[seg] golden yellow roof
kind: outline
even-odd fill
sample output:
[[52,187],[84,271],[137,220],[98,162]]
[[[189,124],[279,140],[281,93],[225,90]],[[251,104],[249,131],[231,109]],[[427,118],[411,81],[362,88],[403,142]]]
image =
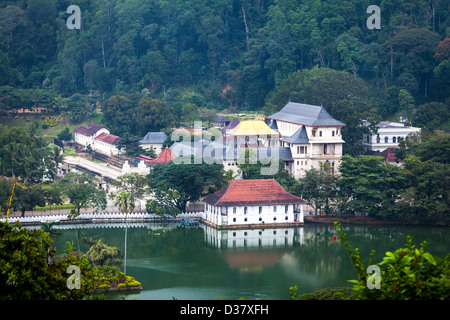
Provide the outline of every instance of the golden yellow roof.
[[279,135],[278,132],[270,128],[264,121],[258,120],[246,120],[248,121],[243,121],[239,123],[236,127],[232,129],[227,131],[227,134],[238,136],[264,135]]

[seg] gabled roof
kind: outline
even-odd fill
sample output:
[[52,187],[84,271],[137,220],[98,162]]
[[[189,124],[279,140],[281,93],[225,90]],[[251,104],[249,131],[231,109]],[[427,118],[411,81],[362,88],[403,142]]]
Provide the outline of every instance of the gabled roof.
[[278,131],[278,128],[276,120],[273,119],[272,118],[268,124],[269,128],[274,129],[272,130]]
[[[176,156],[188,156],[193,155],[197,157],[202,157],[206,156],[222,160],[228,160],[233,161],[238,159],[240,154],[245,151],[245,148],[234,147],[234,144],[227,144],[223,141],[214,141],[203,140],[196,142],[175,142],[170,148],[175,155]],[[290,147],[256,147],[251,149],[255,151],[257,155],[257,161],[268,157],[274,158],[273,157],[286,161],[293,161]]]
[[229,130],[235,128],[240,122],[237,118],[233,118],[230,123],[228,123],[225,127],[220,129],[221,132],[224,133]]
[[216,206],[233,206],[256,205],[268,205],[291,204],[302,203],[307,202],[300,198],[289,193],[274,179],[245,179],[241,180],[233,180],[226,186],[215,193],[204,198],[205,203]]
[[148,132],[143,139],[139,141],[139,143],[144,144],[163,144],[164,142],[167,138],[168,137],[166,133],[164,132]]
[[278,112],[266,118],[270,119],[282,121],[304,125],[315,127],[322,126],[345,126],[345,124],[335,119],[327,112],[323,106],[316,106],[312,105],[290,102]]
[[119,143],[120,139],[120,137],[110,134],[104,132],[102,133],[93,139],[98,140],[112,145],[116,145]]
[[154,166],[160,164],[166,164],[170,162],[175,156],[173,152],[167,147],[164,149],[163,149],[161,153],[154,159],[149,161],[149,165],[152,166]]
[[308,134],[307,134],[305,126],[302,126],[301,129],[297,130],[292,136],[280,139],[281,141],[289,143],[298,144],[305,144],[309,143],[309,141]]
[[231,121],[223,115],[218,114],[218,115],[215,116],[214,119],[215,122],[223,122],[228,123]]
[[91,136],[101,129],[105,127],[104,126],[97,124],[93,121],[92,121],[89,126],[83,125],[75,129],[74,132],[85,136]]

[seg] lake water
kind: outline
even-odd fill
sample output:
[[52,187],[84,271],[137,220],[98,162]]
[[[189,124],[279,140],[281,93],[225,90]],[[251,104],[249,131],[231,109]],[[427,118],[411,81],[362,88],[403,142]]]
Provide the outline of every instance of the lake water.
[[[118,247],[124,254],[126,237],[126,273],[142,283],[143,290],[139,293],[110,295],[112,299],[157,300],[213,300],[217,299],[282,300],[289,299],[289,288],[295,285],[299,286],[298,293],[307,293],[321,288],[352,285],[346,280],[356,279],[356,272],[343,245],[332,240],[337,230],[331,225],[308,224],[303,227],[221,231],[202,225],[198,227],[184,227],[177,223],[111,223],[107,224],[63,225],[56,227],[59,234],[51,235],[58,253],[62,253],[65,242],[72,242],[76,248],[85,253],[88,248],[82,238],[95,236],[103,238],[108,245]],[[406,235],[412,235],[414,244],[418,247],[423,240],[428,242],[427,251],[442,258],[450,252],[450,234],[448,228],[432,227],[387,226],[344,226],[352,248],[359,248],[366,262],[372,249],[377,250],[373,263],[380,262],[386,252],[406,246]]]

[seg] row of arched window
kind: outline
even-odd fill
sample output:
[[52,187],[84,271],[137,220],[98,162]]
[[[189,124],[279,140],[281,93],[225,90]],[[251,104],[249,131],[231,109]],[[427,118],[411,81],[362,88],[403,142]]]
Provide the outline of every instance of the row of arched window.
[[[400,139],[401,141],[402,137],[393,137],[392,139],[392,143],[396,143],[400,142]],[[378,136],[377,135],[376,142],[376,143],[380,143],[381,142],[381,138]],[[387,137],[384,138],[384,143],[389,143],[389,138]]]
[[[277,219],[277,218],[275,215],[273,218],[273,221],[276,221]],[[248,220],[245,216],[244,221],[245,222],[249,221]],[[262,222],[262,218],[261,217],[257,220],[261,222]],[[285,220],[287,221],[288,220],[288,216],[285,216]],[[233,222],[236,222],[236,218],[233,218]]]

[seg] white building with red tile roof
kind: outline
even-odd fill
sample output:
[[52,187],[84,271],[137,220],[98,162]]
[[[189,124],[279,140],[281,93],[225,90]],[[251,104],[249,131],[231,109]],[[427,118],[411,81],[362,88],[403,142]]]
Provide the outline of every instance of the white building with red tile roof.
[[225,187],[215,193],[208,196],[203,199],[205,206],[205,220],[214,226],[228,227],[237,226],[264,226],[286,224],[299,224],[303,223],[303,207],[307,202],[299,197],[295,196],[288,192],[274,179],[246,179],[242,180],[233,180]]
[[93,144],[92,148],[93,150],[101,152],[108,155],[116,155],[119,153],[118,144],[120,140],[120,137],[104,132],[103,132],[97,136],[93,139]]
[[94,138],[101,134],[102,133],[111,133],[108,129],[101,125],[97,124],[93,121],[87,126],[88,125],[83,125],[79,127],[74,130],[74,141],[79,144],[85,147],[89,145],[91,145],[92,146],[94,142]]
[[115,154],[120,153],[117,147],[120,140],[119,136],[112,135],[108,129],[103,126],[92,121],[88,126],[83,125],[74,130],[74,141],[79,144],[85,147],[91,146],[92,150],[100,152],[105,154],[109,156]]

